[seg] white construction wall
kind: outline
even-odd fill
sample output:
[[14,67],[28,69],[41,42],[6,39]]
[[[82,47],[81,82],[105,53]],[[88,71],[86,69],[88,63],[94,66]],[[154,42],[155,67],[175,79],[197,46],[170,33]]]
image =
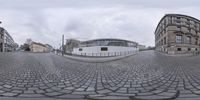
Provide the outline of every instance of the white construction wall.
[[[133,53],[131,54],[133,54],[137,52],[138,50],[138,48],[134,47],[129,47],[115,46],[94,46],[90,47],[86,47],[74,48],[72,52],[72,54],[78,55],[91,56],[114,56],[125,55]],[[103,48],[107,47],[107,51],[101,51],[101,48],[103,47]],[[80,50],[81,48],[82,50],[82,51]]]

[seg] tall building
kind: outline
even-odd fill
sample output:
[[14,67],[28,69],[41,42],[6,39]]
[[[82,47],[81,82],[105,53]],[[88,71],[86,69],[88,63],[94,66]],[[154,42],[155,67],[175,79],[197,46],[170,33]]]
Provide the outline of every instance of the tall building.
[[167,14],[160,20],[159,24],[158,24],[154,34],[155,34],[155,42],[156,50],[162,52],[169,54],[191,54],[200,50],[200,37],[199,39],[200,33],[200,20],[190,16],[178,14]]
[[0,52],[10,52],[15,50],[16,48],[16,43],[14,43],[14,41],[12,37],[10,35],[4,28],[0,27]]

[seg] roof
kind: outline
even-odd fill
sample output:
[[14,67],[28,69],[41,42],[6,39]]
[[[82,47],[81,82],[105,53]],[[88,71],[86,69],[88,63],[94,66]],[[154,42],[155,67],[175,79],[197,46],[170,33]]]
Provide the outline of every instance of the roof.
[[154,33],[155,34],[158,28],[158,27],[162,21],[164,19],[169,16],[181,16],[190,18],[195,20],[199,22],[200,24],[200,20],[196,18],[186,15],[182,14],[165,14],[161,19],[158,24]]
[[49,44],[45,44],[46,46],[51,47],[53,47]]
[[34,44],[39,45],[45,47],[47,46],[41,43],[33,42],[32,41],[31,45]]
[[112,38],[103,38],[101,39],[96,39],[85,41],[81,42],[84,43],[88,42],[97,41],[107,40],[111,40],[122,41],[131,42],[138,43],[133,41],[120,39]]
[[14,43],[14,40],[11,36],[7,31],[8,30],[6,30],[2,27],[0,27],[0,33],[1,31],[5,31],[5,32],[12,40]]

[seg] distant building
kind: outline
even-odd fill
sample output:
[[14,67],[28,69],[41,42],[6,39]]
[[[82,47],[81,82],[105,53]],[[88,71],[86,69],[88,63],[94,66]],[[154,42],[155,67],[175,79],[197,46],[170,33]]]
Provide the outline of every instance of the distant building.
[[67,39],[66,41],[66,45],[65,43],[64,49],[65,53],[70,54],[72,53],[73,49],[78,47],[81,42],[79,40],[73,39]]
[[30,38],[26,40],[25,44],[31,45],[32,41],[33,43],[32,38],[31,40]]
[[156,50],[164,53],[171,54],[189,54],[200,51],[200,20],[197,19],[190,16],[178,14],[166,14],[160,21],[155,31],[155,42]]
[[46,52],[49,52],[49,50],[47,46],[41,43],[32,42],[30,46],[29,47],[31,52],[44,52],[42,53]]
[[140,45],[139,43],[138,48],[141,52],[141,50],[146,50],[148,48],[144,45]]
[[84,41],[79,44],[78,47],[73,48],[72,54],[78,55],[91,56],[113,56],[124,55],[132,53],[136,53],[138,50],[137,46],[138,44],[138,43],[131,41],[119,39],[96,39],[94,40]]
[[0,52],[10,52],[15,51],[16,47],[17,44],[15,43],[13,39],[10,35],[4,28],[0,27]]
[[47,44],[44,45],[47,47],[47,51],[49,52],[53,52],[53,47],[51,45]]

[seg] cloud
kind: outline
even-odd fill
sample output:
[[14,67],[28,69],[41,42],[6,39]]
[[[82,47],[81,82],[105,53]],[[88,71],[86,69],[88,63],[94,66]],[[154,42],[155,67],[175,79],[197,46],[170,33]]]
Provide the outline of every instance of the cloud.
[[200,14],[196,13],[200,7],[196,6],[198,1],[192,0],[189,2],[182,0],[182,2],[169,0],[168,1],[152,0],[151,1],[143,0],[138,1],[134,0],[95,0],[84,0],[84,2],[80,0],[42,0],[38,1],[32,0],[20,0],[16,2],[10,0],[2,1],[0,0],[0,3],[3,4],[0,8],[0,20],[3,22],[1,26],[5,27],[8,31],[13,37],[16,42],[20,44],[24,43],[27,38],[31,38],[37,42],[48,43],[53,46],[58,47],[61,42],[61,37],[63,33],[66,38],[73,38],[77,39],[84,40],[99,38],[118,38],[130,40],[138,42],[141,44],[154,46],[154,32],[157,24],[164,14],[169,13],[177,13],[189,15],[200,19]]

